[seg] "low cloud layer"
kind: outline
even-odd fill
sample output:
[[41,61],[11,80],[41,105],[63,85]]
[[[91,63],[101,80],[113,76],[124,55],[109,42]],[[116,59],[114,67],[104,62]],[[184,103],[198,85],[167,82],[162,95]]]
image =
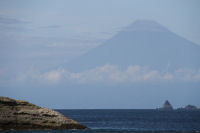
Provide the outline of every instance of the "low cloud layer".
[[188,82],[200,82],[200,69],[194,70],[195,69],[181,68],[177,69],[171,72],[166,71],[162,71],[150,69],[148,67],[138,66],[140,65],[129,66],[125,69],[122,69],[118,66],[114,65],[110,65],[106,65],[97,67],[93,69],[82,71],[84,72],[76,72],[78,73],[70,72],[65,69],[60,69],[54,70],[47,72],[42,73],[38,71],[32,69],[26,73],[23,73],[17,76],[16,80],[19,82],[38,82],[48,84],[70,83],[83,84],[100,83],[117,84],[124,83],[155,82],[181,82],[179,81]]

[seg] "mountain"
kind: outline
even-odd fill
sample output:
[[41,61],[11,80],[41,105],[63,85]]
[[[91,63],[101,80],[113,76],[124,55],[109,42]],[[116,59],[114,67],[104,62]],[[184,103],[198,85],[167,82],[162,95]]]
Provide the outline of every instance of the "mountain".
[[165,69],[166,67],[170,70],[174,70],[174,69],[186,67],[193,68],[200,68],[200,45],[195,44],[181,37],[170,31],[166,28],[160,24],[156,22],[147,20],[138,20],[133,23],[125,28],[115,35],[110,39],[106,41],[102,44],[83,55],[64,65],[67,69],[74,71],[81,71],[87,69],[95,68],[97,66],[101,66],[107,64],[119,65],[123,68],[129,65],[136,65],[147,66],[153,69]]

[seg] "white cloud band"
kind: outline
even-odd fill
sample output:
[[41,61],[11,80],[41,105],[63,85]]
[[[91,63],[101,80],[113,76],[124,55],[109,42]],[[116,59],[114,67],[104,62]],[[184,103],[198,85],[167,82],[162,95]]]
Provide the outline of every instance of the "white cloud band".
[[173,82],[179,81],[190,82],[200,82],[200,69],[195,70],[193,69],[183,68],[177,69],[171,72],[168,71],[152,70],[147,67],[145,67],[137,65],[133,66],[129,66],[125,69],[121,69],[119,66],[106,64],[106,65],[94,68],[95,69],[86,70],[81,72],[73,73],[75,72],[70,72],[65,69],[61,69],[53,70],[48,72],[42,73],[38,71],[32,70],[24,74],[24,73],[17,77],[18,81],[38,81],[46,83],[50,83],[54,84],[59,83],[82,83],[126,83],[147,82],[164,82],[168,81]]

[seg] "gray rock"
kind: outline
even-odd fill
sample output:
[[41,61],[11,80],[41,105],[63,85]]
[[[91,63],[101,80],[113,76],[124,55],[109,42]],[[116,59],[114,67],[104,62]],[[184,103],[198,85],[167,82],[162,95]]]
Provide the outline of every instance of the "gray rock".
[[0,130],[9,130],[13,129],[15,130],[34,129],[87,129],[87,127],[82,125],[79,123],[73,120],[66,117],[60,113],[56,111],[47,108],[43,108],[35,105],[26,101],[20,100],[16,100],[5,97],[0,97]]
[[158,109],[167,110],[173,110],[173,108],[169,101],[167,99],[161,108]]
[[192,105],[187,105],[187,107],[186,105],[184,109],[187,110],[198,110],[198,108],[196,106]]

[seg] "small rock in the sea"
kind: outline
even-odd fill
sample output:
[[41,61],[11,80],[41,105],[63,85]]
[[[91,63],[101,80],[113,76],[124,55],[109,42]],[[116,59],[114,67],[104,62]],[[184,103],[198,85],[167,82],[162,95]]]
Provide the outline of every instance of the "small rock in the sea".
[[186,105],[184,109],[189,110],[197,110],[198,108],[196,106],[192,105],[187,105],[187,107]]
[[161,108],[158,109],[165,110],[173,110],[173,108],[169,101],[167,99]]

